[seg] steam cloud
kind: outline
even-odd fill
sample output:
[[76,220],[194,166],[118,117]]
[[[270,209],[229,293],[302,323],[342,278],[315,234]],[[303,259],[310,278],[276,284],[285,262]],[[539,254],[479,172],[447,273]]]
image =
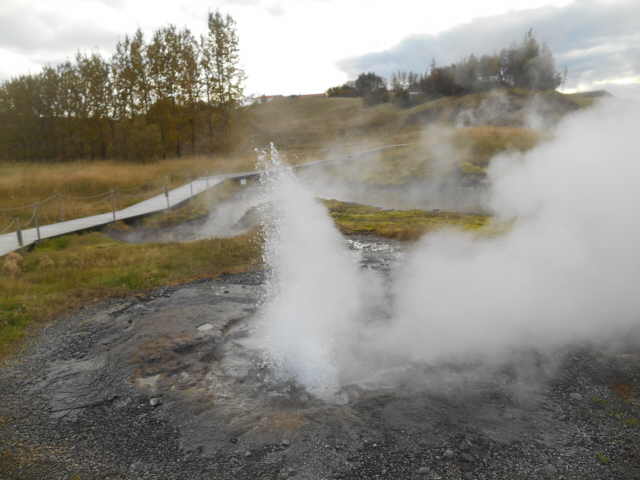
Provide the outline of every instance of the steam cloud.
[[610,100],[590,110],[572,115],[558,125],[554,139],[524,154],[501,155],[493,159],[488,174],[490,182],[489,205],[498,220],[515,220],[511,229],[499,237],[479,239],[453,229],[426,236],[405,257],[392,274],[391,291],[393,310],[387,318],[372,318],[370,310],[383,296],[379,280],[357,268],[326,212],[289,172],[283,171],[270,180],[273,205],[277,210],[276,232],[269,235],[267,259],[274,271],[268,299],[263,308],[263,337],[278,366],[312,390],[333,390],[359,376],[373,375],[379,369],[413,361],[433,363],[458,359],[495,358],[514,350],[531,347],[542,350],[618,334],[637,326],[640,313],[640,227],[637,210],[640,203],[640,142],[636,139],[640,117],[639,107]]
[[281,164],[277,151],[272,145],[271,152],[262,152],[260,162],[267,170],[265,187],[271,220],[266,229],[265,261],[272,268],[268,284],[267,301],[263,307],[261,327],[258,334],[263,340],[271,360],[284,377],[292,376],[318,396],[328,396],[339,387],[339,362],[335,354],[348,346],[344,342],[353,337],[354,320],[362,309],[362,278],[355,260],[343,247],[343,239],[327,215],[326,211],[297,180],[292,171]]

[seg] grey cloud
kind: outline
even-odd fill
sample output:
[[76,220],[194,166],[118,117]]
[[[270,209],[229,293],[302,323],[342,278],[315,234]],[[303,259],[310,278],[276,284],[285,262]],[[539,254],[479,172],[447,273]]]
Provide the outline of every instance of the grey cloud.
[[92,22],[76,22],[70,21],[62,9],[54,12],[40,11],[36,8],[27,9],[17,7],[17,2],[13,5],[6,3],[0,13],[0,48],[27,55],[48,54],[54,52],[65,52],[78,49],[105,48],[112,48],[120,34],[102,26],[98,17]]
[[10,71],[4,67],[2,63],[0,63],[0,83],[9,80],[15,76],[16,76],[13,71]]
[[262,3],[262,0],[223,0],[221,5],[236,6],[249,6],[258,5]]
[[229,6],[259,6],[263,8],[270,14],[274,16],[279,16],[284,14],[285,10],[281,3],[265,4],[265,0],[224,0],[222,4]]
[[632,84],[619,84],[604,83],[596,85],[598,89],[602,89],[607,91],[619,98],[627,100],[632,100],[636,102],[640,102],[640,83]]
[[268,7],[267,6],[267,10],[271,15],[275,16],[279,16],[284,15],[285,11],[281,4],[275,4]]
[[439,65],[452,63],[472,53],[478,54],[493,53],[515,41],[519,41],[528,29],[533,28],[538,38],[548,44],[554,53],[559,67],[567,67],[569,75],[567,86],[624,76],[640,74],[640,35],[637,28],[640,17],[640,2],[629,0],[607,5],[591,0],[578,0],[565,7],[546,7],[509,13],[497,16],[476,19],[467,24],[461,25],[437,35],[414,35],[406,38],[392,49],[343,60],[337,65],[352,77],[363,71],[372,71],[387,76],[397,70],[424,71],[434,57]]

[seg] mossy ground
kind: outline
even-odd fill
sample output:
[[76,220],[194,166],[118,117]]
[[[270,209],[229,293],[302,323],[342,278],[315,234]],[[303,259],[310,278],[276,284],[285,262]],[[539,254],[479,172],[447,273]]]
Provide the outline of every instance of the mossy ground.
[[88,233],[61,237],[40,242],[33,251],[25,253],[20,272],[15,276],[2,275],[0,279],[0,356],[13,351],[32,327],[40,325],[55,316],[83,305],[103,299],[140,293],[160,286],[188,282],[196,279],[213,277],[225,272],[240,272],[253,268],[260,260],[260,242],[257,232],[233,238],[203,240],[185,243],[145,244],[127,244],[113,240],[101,233]]
[[[20,271],[16,276],[0,275],[0,356],[14,351],[31,328],[41,325],[54,317],[83,305],[107,298],[139,294],[159,286],[182,283],[201,278],[210,278],[224,272],[238,272],[257,267],[261,258],[261,237],[258,231],[231,238],[215,238],[183,243],[162,243],[129,244],[114,240],[99,232],[63,236],[41,242],[30,252],[25,252]],[[385,210],[369,206],[330,200],[323,200],[339,229],[346,234],[369,234],[402,240],[414,240],[429,232],[446,227],[454,227],[485,234],[492,233],[490,218],[484,215],[450,212],[411,210]],[[179,224],[204,208],[196,198],[195,205],[186,204],[175,211],[160,214],[147,218],[142,226],[161,228]],[[236,189],[235,184],[222,187],[216,194],[224,197]]]
[[441,211],[407,210],[386,210],[374,207],[352,203],[341,202],[334,200],[323,200],[338,228],[345,234],[370,234],[402,240],[416,240],[426,233],[449,227],[457,228],[468,231],[483,232],[490,233],[491,217],[486,215]]

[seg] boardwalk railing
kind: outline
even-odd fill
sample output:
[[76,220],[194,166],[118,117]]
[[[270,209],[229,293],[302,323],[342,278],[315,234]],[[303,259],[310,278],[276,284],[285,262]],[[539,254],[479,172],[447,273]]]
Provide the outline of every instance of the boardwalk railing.
[[[98,227],[122,220],[130,219],[162,211],[180,204],[201,193],[229,179],[245,179],[259,176],[263,171],[253,171],[200,177],[179,187],[170,190],[166,184],[161,193],[123,209],[117,209],[118,198],[132,193],[122,190],[115,190],[85,197],[72,197],[57,193],[40,202],[25,206],[0,209],[0,212],[29,208],[33,210],[29,221],[22,221],[16,217],[11,219],[0,231],[0,256],[32,244],[40,240]],[[41,207],[47,203],[66,196],[78,200],[102,200],[110,205],[110,210],[104,213],[45,225],[41,225],[39,212]],[[398,144],[385,146],[334,160],[322,160],[294,166],[293,169],[305,169],[317,166],[369,158],[372,154],[389,149],[407,146],[410,144]],[[61,210],[60,217],[65,215]]]

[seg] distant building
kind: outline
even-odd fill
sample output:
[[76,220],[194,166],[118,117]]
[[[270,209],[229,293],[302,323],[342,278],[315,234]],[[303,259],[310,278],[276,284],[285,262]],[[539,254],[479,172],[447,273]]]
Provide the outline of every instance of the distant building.
[[316,94],[303,94],[299,95],[297,94],[287,95],[289,96],[281,95],[262,95],[255,98],[254,103],[262,104],[269,103],[276,99],[289,98],[304,98],[323,97],[327,97],[326,93],[320,93]]
[[283,98],[283,95],[263,95],[257,98],[258,103],[269,103],[275,99],[278,98]]

